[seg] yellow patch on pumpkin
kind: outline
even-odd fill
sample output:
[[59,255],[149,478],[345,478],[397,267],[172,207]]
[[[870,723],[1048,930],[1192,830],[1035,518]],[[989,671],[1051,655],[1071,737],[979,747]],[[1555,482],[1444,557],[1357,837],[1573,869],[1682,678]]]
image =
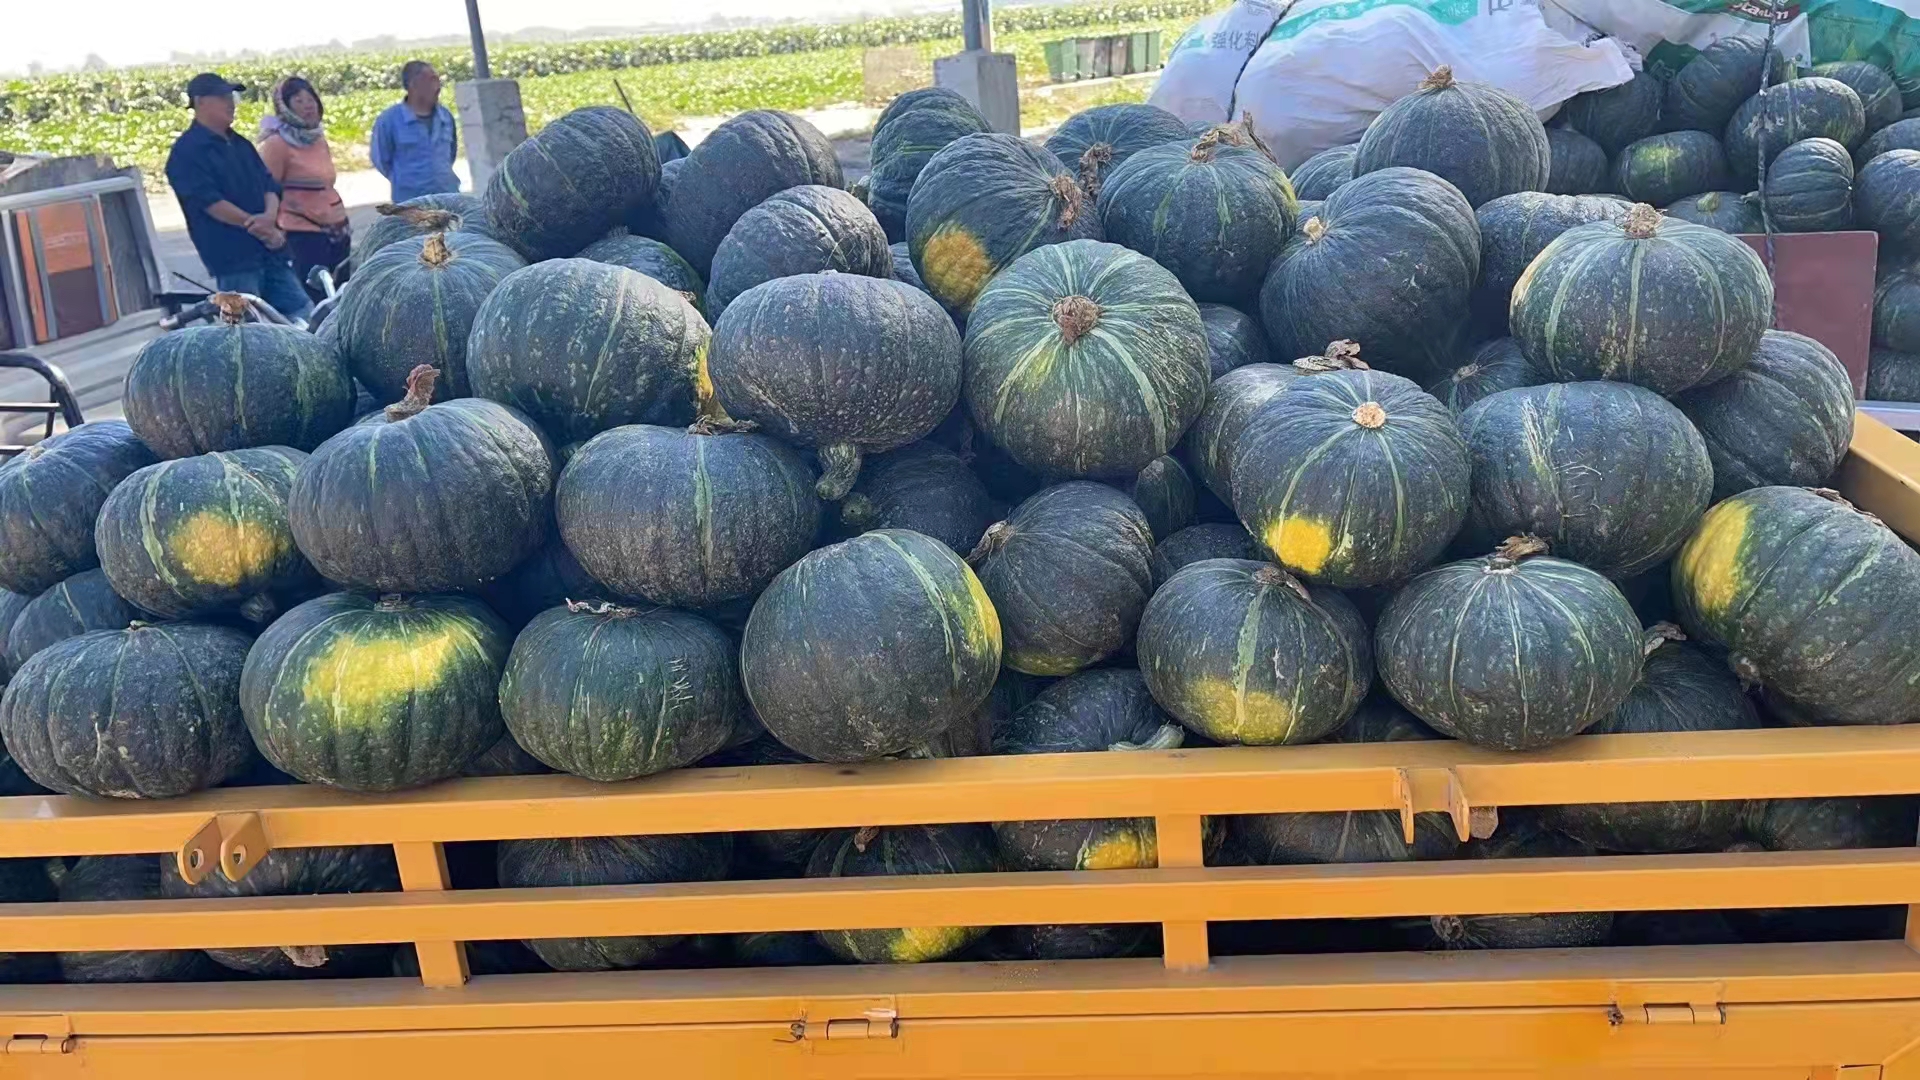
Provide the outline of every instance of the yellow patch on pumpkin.
[[895,962],[916,963],[937,960],[952,954],[967,945],[978,935],[974,927],[922,927],[902,928],[897,931],[898,936],[889,949],[890,958]]
[[1334,539],[1328,522],[1303,516],[1281,516],[1266,527],[1262,535],[1266,546],[1286,568],[1310,575],[1322,572],[1334,550]]
[[365,715],[405,700],[415,692],[437,686],[447,667],[472,637],[463,626],[445,624],[415,634],[363,637],[341,634],[320,654],[308,662],[304,673],[303,696],[309,703],[330,703],[337,718]]
[[965,627],[970,647],[978,655],[1001,654],[1003,649],[1002,627],[995,607],[974,571],[963,563],[961,567],[965,579],[972,610],[963,614],[962,622]]
[[284,531],[268,523],[204,510],[188,518],[171,532],[166,546],[183,572],[197,582],[232,588],[264,574],[286,553],[291,539]]
[[703,343],[698,350],[693,371],[693,394],[697,418],[719,421],[731,420],[718,400],[709,371],[709,346]]
[[1081,869],[1094,870],[1152,868],[1157,866],[1157,841],[1151,823],[1131,823],[1123,830],[1090,839],[1080,852],[1079,863]]
[[1742,552],[1752,510],[1750,503],[1729,499],[1709,511],[1678,555],[1679,579],[1701,613],[1713,616],[1726,610],[1741,593],[1746,583]]
[[970,308],[976,296],[994,273],[994,264],[979,239],[958,226],[946,225],[936,230],[923,247],[920,260],[923,279],[934,295],[951,305],[965,309]]
[[1243,691],[1232,680],[1221,678],[1200,678],[1189,683],[1186,696],[1198,719],[1217,739],[1247,745],[1278,745],[1286,742],[1296,727],[1291,703],[1268,691],[1249,687]]

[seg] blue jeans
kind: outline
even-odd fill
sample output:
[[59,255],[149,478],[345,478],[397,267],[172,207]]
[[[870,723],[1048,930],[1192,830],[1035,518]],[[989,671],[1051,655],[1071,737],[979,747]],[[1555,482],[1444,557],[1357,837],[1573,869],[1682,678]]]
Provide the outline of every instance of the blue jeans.
[[216,286],[222,291],[249,293],[263,300],[289,319],[305,319],[312,313],[312,302],[290,264],[285,258],[270,258],[259,266],[215,275]]

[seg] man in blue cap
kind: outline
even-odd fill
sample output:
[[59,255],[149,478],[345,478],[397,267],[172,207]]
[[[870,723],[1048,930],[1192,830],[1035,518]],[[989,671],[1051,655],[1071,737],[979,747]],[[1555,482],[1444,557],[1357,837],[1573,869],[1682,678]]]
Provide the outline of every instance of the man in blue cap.
[[195,120],[173,145],[164,171],[183,210],[192,244],[220,290],[255,294],[287,317],[304,319],[311,311],[311,302],[293,270],[285,236],[276,225],[281,188],[265,167],[252,143],[232,129],[236,93],[246,88],[214,73],[201,73],[188,82],[187,95]]

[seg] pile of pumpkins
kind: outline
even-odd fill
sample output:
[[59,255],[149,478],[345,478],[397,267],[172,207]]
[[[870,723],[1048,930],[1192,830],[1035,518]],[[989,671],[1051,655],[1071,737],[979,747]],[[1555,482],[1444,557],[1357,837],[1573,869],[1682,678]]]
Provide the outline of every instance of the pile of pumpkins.
[[[154,340],[128,374],[125,415],[48,439],[0,468],[0,633],[10,680],[0,701],[3,790],[151,800],[234,783],[308,783],[377,794],[468,776],[557,770],[608,783],[699,766],[1446,738],[1517,752],[1582,734],[1901,722],[1920,717],[1920,554],[1825,487],[1851,441],[1853,396],[1845,370],[1817,341],[1769,329],[1774,290],[1761,258],[1728,233],[1630,199],[1560,192],[1560,143],[1636,102],[1642,126],[1701,96],[1680,79],[1584,96],[1551,131],[1515,98],[1442,71],[1381,115],[1356,147],[1317,156],[1289,178],[1243,123],[1195,129],[1148,105],[1093,108],[1040,144],[993,132],[968,102],[942,89],[905,93],[879,119],[871,174],[848,188],[830,142],[798,117],[764,110],[732,118],[692,151],[615,108],[574,111],[511,153],[482,196],[432,196],[394,208],[360,242],[351,283],[317,334],[233,319]],[[1155,865],[1150,819],[500,842],[454,853],[456,885],[527,886]],[[1588,804],[1510,815],[1492,838],[1463,845],[1444,821],[1375,812],[1247,816],[1208,823],[1215,861],[1282,863],[1910,844],[1913,800]],[[653,937],[492,942],[475,970],[1117,955],[1148,947],[1147,927],[918,928],[676,941]],[[1875,912],[1741,912],[1704,928],[1597,915],[1453,917],[1371,927],[1370,948],[1869,936],[1900,924]],[[391,854],[371,848],[278,850],[243,880],[188,883],[153,858],[88,859],[0,873],[0,892],[82,899],[395,889]],[[292,947],[212,952],[220,968],[275,975],[405,967],[389,950]],[[63,954],[58,974],[74,981],[203,977],[208,954]],[[1725,107],[1784,161],[1813,77]],[[1888,196],[1871,213],[1885,237],[1920,236],[1920,201]],[[1920,178],[1920,152],[1891,148],[1858,178],[1863,218],[1872,177]],[[1614,132],[1629,196],[1655,198],[1625,130]]]

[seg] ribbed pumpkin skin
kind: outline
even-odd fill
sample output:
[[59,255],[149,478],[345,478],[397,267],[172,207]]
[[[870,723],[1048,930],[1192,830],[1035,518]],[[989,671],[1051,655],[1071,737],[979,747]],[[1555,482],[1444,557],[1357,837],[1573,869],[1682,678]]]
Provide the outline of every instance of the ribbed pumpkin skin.
[[1497,555],[1451,563],[1420,575],[1394,595],[1378,619],[1374,644],[1383,683],[1400,703],[1443,734],[1482,746],[1511,750],[1545,747],[1582,732],[1612,714],[1637,683],[1642,661],[1642,631],[1637,617],[1617,588],[1597,572],[1551,556],[1515,559]]
[[1144,514],[1155,542],[1193,523],[1196,510],[1196,494],[1192,480],[1179,460],[1171,455],[1164,455],[1151,462],[1129,483],[1119,486]]
[[1811,72],[1816,76],[1832,79],[1844,83],[1853,89],[1862,102],[1866,132],[1874,132],[1899,120],[1903,111],[1901,92],[1893,76],[1880,66],[1864,60],[1843,60],[1816,65]]
[[251,609],[314,584],[315,573],[296,546],[288,518],[288,498],[295,476],[308,455],[283,447],[263,447],[166,461],[137,471],[114,490],[102,508],[95,537],[104,572],[115,591],[143,609],[171,619],[236,610],[248,615],[264,615]]
[[[1479,228],[1471,206],[1458,190],[1434,175],[1410,169],[1390,169],[1360,175],[1330,196],[1315,217],[1294,233],[1270,269],[1261,292],[1261,317],[1276,356],[1287,359],[1316,354],[1333,340],[1358,341],[1374,366],[1418,368],[1435,341],[1447,339],[1464,319],[1481,263]],[[1315,220],[1325,231],[1315,238]]]
[[1215,559],[1258,561],[1262,558],[1257,545],[1244,528],[1235,523],[1207,523],[1182,529],[1156,544],[1150,558],[1150,567],[1155,591],[1181,569],[1192,563]]
[[889,248],[892,261],[892,275],[895,279],[931,295],[914,266],[909,249],[904,241],[892,243]]
[[1533,366],[1557,380],[1610,379],[1635,383],[1666,395],[1724,378],[1746,364],[1773,314],[1773,285],[1759,256],[1729,233],[1653,215],[1649,209],[1642,235],[1603,221],[1569,230],[1545,248],[1515,284],[1509,316],[1512,332]]
[[343,591],[298,606],[262,632],[246,662],[239,698],[254,743],[275,767],[306,782],[353,791],[393,791],[422,786],[457,775],[498,740],[502,732],[497,690],[512,637],[504,623],[478,600],[454,594],[375,598]]
[[[191,886],[179,874],[175,858],[160,857],[160,895],[167,899],[316,895],[400,891],[400,882],[392,848],[385,845],[344,847],[308,847],[271,850],[237,883],[216,870]],[[327,976],[384,976],[393,947],[386,945],[327,945],[320,954],[306,959],[324,959],[318,967],[300,965],[280,948],[218,948],[206,950],[208,956],[225,968],[254,975],[284,978]]]
[[581,250],[577,257],[627,268],[648,276],[677,292],[690,295],[689,302],[705,317],[708,313],[706,297],[707,283],[698,271],[675,251],[659,240],[647,236],[614,234],[603,238]]
[[1373,661],[1367,626],[1350,602],[1337,591],[1303,585],[1268,563],[1220,559],[1193,563],[1176,572],[1152,597],[1141,620],[1136,646],[1140,669],[1156,701],[1191,731],[1216,742],[1258,745],[1314,742],[1342,726],[1364,699],[1372,683]]
[[1877,278],[1871,327],[1871,341],[1874,346],[1909,353],[1920,353],[1920,266],[1902,261],[1882,262]]
[[[1462,950],[1497,949],[1570,948],[1604,945],[1610,937],[1614,919],[1613,912],[1575,912],[1565,913],[1455,916],[1438,914],[1430,918],[1431,933],[1442,948]],[[1537,816],[1527,816],[1498,831],[1493,838],[1468,845],[1465,853],[1476,859],[1578,858],[1596,854],[1581,842],[1543,826]]]
[[1217,379],[1231,370],[1251,364],[1268,362],[1271,356],[1266,336],[1257,320],[1238,308],[1220,304],[1200,303],[1198,307],[1207,339],[1209,360],[1210,378]]
[[99,565],[95,542],[95,520],[110,491],[130,474],[158,460],[123,421],[94,421],[42,441],[20,454],[0,461],[0,587],[24,595],[37,595],[70,575]]
[[1569,128],[1595,142],[1609,158],[1630,143],[1659,131],[1666,85],[1658,75],[1640,70],[1627,82],[1611,88],[1578,94],[1564,104],[1559,115]]
[[[1757,728],[1763,724],[1728,666],[1695,647],[1658,638],[1644,661],[1640,681],[1614,714],[1587,729],[1586,734],[1636,734]],[[1735,841],[1745,800],[1694,800],[1653,802],[1574,804],[1543,808],[1542,815],[1551,825],[1594,847],[1613,852],[1658,853],[1719,848]]]
[[777,278],[828,271],[884,278],[891,277],[891,254],[884,231],[870,209],[843,190],[810,184],[777,193],[741,216],[716,249],[707,297],[715,320],[737,296],[754,286]]
[[1631,200],[1657,205],[1665,205],[1696,194],[1729,187],[1734,176],[1719,138],[1702,131],[1682,130],[1646,137],[1628,145],[1614,158],[1612,169],[1612,189]]
[[1491,332],[1505,336],[1513,287],[1529,265],[1549,243],[1573,227],[1599,221],[1623,222],[1631,204],[1600,196],[1572,196],[1523,191],[1488,202],[1476,211],[1481,237],[1480,278],[1473,291],[1472,302],[1476,321]]
[[1212,133],[1196,143],[1176,142],[1144,148],[1107,174],[1099,189],[1098,210],[1104,235],[1109,241],[1140,251],[1173,272],[1194,301],[1243,304],[1256,298],[1263,273],[1294,230],[1297,204],[1286,174],[1257,147],[1215,143]]
[[1920,355],[1876,347],[1870,350],[1866,395],[1867,400],[1920,401]]
[[1742,492],[1710,510],[1674,562],[1673,591],[1679,620],[1697,640],[1727,649],[1736,668],[1817,722],[1839,724],[1902,723],[1920,716],[1920,640],[1904,623],[1920,599],[1920,555],[1879,522],[1803,488],[1763,487]]
[[[955,873],[987,873],[996,869],[992,836],[985,827],[976,825],[930,825],[842,831],[830,835],[815,852],[805,875],[811,878],[838,878]],[[942,959],[972,944],[986,933],[987,927],[951,926],[817,931],[816,938],[840,959],[861,963],[918,963]]]
[[935,154],[922,171],[907,205],[906,237],[916,270],[930,293],[948,307],[967,314],[990,279],[1035,248],[1076,239],[1099,238],[1100,226],[1096,207],[1074,180],[1072,171],[1050,152],[1006,133],[983,133],[961,137]]
[[515,639],[499,689],[500,710],[515,740],[538,759],[556,769],[603,782],[626,780],[689,765],[723,748],[746,705],[736,674],[733,642],[723,631],[695,615],[669,608],[636,609],[561,606],[541,614]]
[[741,215],[777,191],[809,183],[843,187],[844,175],[829,139],[800,117],[776,110],[753,110],[733,117],[714,130],[689,155],[674,184],[668,207],[668,242],[702,274],[708,274],[719,243]]
[[377,413],[318,448],[296,474],[287,513],[299,550],[332,582],[378,592],[425,592],[476,585],[506,572],[541,545],[547,532],[554,468],[549,444],[520,412],[483,399],[459,399],[431,406],[414,416],[394,422]]
[[706,381],[703,373],[711,332],[689,303],[669,287],[632,270],[584,259],[560,259],[533,265],[507,276],[487,298],[476,314],[466,353],[473,394],[515,407],[541,425],[558,444],[579,441],[625,423],[683,425],[691,421]]
[[32,781],[62,794],[131,799],[167,798],[215,786],[242,773],[254,758],[237,700],[240,677],[251,639],[240,631],[213,625],[176,623],[96,632],[54,644],[36,654],[13,675],[0,699],[0,733],[11,756]]
[[1458,418],[1479,401],[1502,391],[1540,385],[1547,378],[1529,364],[1518,344],[1512,338],[1502,337],[1486,342],[1476,348],[1467,362],[1427,389]]
[[1003,637],[1003,665],[1033,675],[1060,676],[1085,668],[1124,648],[1132,639],[1151,590],[1150,560],[1153,537],[1146,517],[1128,496],[1105,485],[1077,480],[1047,488],[1016,507],[1007,520],[992,527],[971,561],[998,617]]
[[[1144,256],[1115,245],[1078,241],[1038,249],[1017,261],[983,291],[967,323],[965,399],[974,423],[1018,463],[1044,476],[1111,477],[1133,474],[1172,448],[1203,407],[1207,389],[1208,354],[1205,330],[1197,309],[1172,274]],[[1091,300],[1094,310],[1091,329],[1074,324],[1070,297]]]
[[442,235],[437,242],[430,237],[397,241],[355,269],[352,288],[343,293],[331,316],[338,353],[354,376],[380,400],[397,400],[404,395],[407,375],[420,363],[436,367],[443,373],[436,387],[442,399],[467,396],[471,393],[466,368],[467,341],[475,316],[487,295],[509,274],[527,265],[511,248],[480,235],[455,232]]
[[[8,591],[0,590],[0,638],[10,640],[12,627],[17,623],[19,617],[30,604],[33,598]],[[0,687],[4,687],[5,681],[19,664],[12,661],[10,651],[0,650]]]
[[1662,212],[1674,218],[1736,234],[1764,231],[1764,222],[1756,197],[1728,191],[1711,191],[1700,195],[1686,198],[1665,207]]
[[625,225],[631,234],[665,243],[668,233],[668,210],[674,185],[685,164],[684,157],[662,162],[659,182],[649,203],[628,215]]
[[922,170],[935,153],[959,138],[991,130],[976,108],[957,92],[938,86],[907,91],[887,106],[875,126],[871,147],[870,191],[867,202],[891,242],[903,240],[910,191]]
[[1555,552],[1617,580],[1632,577],[1663,561],[1681,546],[1706,509],[1714,488],[1714,467],[1705,441],[1680,410],[1654,393],[1628,383],[1548,383],[1492,395],[1467,410],[1459,419],[1472,459],[1472,504],[1463,540],[1481,549],[1509,536],[1532,534],[1547,540]]
[[484,199],[493,232],[532,261],[571,256],[651,203],[660,177],[660,162],[651,131],[636,116],[611,106],[588,106],[559,117],[509,152],[490,178]]
[[848,537],[874,529],[907,529],[938,539],[963,557],[971,552],[995,517],[992,501],[983,483],[963,459],[938,444],[922,441],[868,460],[853,491],[838,505],[841,532]]
[[541,547],[506,573],[482,586],[480,596],[516,632],[543,611],[571,600],[586,601],[611,599],[611,592],[590,576],[566,545],[557,527]]
[[[215,970],[201,949],[141,950],[59,953],[58,960],[62,982],[77,983],[184,982],[204,978]],[[162,858],[151,855],[122,856],[86,856],[75,861],[60,878],[57,897],[63,902],[82,902],[160,900]]]
[[1556,127],[1546,129],[1550,151],[1550,171],[1545,188],[1548,192],[1564,195],[1581,195],[1606,191],[1609,179],[1607,154],[1595,141],[1574,130]]
[[756,602],[741,639],[741,680],[754,710],[768,730],[788,746],[820,761],[861,761],[909,750],[934,738],[973,714],[990,692],[1002,658],[1001,623],[977,577],[953,551],[932,538],[904,530],[878,530],[812,552],[777,577]]
[[810,550],[819,528],[821,506],[813,491],[814,475],[797,453],[767,436],[751,433],[715,435],[633,424],[604,433],[577,450],[562,473],[555,492],[560,533],[585,570],[617,595],[698,609],[757,594],[778,573]]
[[[732,860],[732,837],[719,834],[587,837],[562,839],[510,840],[500,842],[497,855],[498,881],[503,888],[522,888],[652,884],[681,881],[711,881],[725,879]],[[683,940],[679,935],[538,939],[525,942],[548,966],[561,971],[598,971],[637,967],[652,963]]]
[[1710,44],[1668,80],[1662,116],[1663,126],[1670,131],[1690,130],[1721,133],[1739,106],[1757,91],[1765,68],[1769,85],[1777,84],[1791,76],[1792,62],[1780,49],[1768,50],[1762,37],[1727,35]]
[[1853,188],[1854,210],[1860,227],[1879,232],[1883,246],[1903,252],[1912,252],[1920,248],[1920,150],[1889,150],[1869,160],[1858,174]]
[[1546,187],[1552,159],[1546,131],[1528,104],[1490,84],[1456,81],[1444,66],[1412,93],[1394,102],[1373,119],[1360,141],[1355,162],[1356,177],[1396,165],[1424,170],[1450,181],[1475,208],[1502,195]]
[[1768,168],[1763,201],[1776,231],[1795,232],[1843,231],[1853,226],[1853,197],[1854,165],[1845,147],[1830,139],[1814,138],[1797,142],[1783,149]]
[[1831,350],[1812,339],[1792,332],[1767,330],[1750,364],[1730,377],[1681,395],[1676,402],[1702,435],[1713,464],[1715,502],[1753,487],[1780,485],[1816,487],[1824,485],[1845,455],[1854,429],[1854,394],[1850,377]]
[[1086,185],[1090,198],[1098,194],[1116,170],[1138,152],[1165,144],[1192,142],[1185,123],[1168,111],[1148,104],[1122,103],[1091,107],[1069,117],[1045,140],[1045,147]]
[[[409,237],[422,237],[433,231],[455,231],[492,237],[483,199],[471,194],[454,192],[423,195],[388,208],[383,204],[378,217],[365,229],[358,232],[353,243],[352,264],[356,273],[375,254],[387,246]],[[437,219],[397,212],[402,210],[421,211],[443,211],[451,215],[453,221],[444,223]]]
[[1851,149],[1865,134],[1864,108],[1857,94],[1842,81],[1820,77],[1805,77],[1770,86],[1742,103],[1728,124],[1723,140],[1729,164],[1734,176],[1751,182],[1778,154],[1792,144],[1814,137],[1825,137]]
[[1466,516],[1469,492],[1468,455],[1452,414],[1437,400],[1406,379],[1382,372],[1349,369],[1308,375],[1259,408],[1237,441],[1232,468],[1233,505],[1243,524],[1281,566],[1317,584],[1346,588],[1374,586],[1398,580],[1428,564],[1443,551]]
[[1854,159],[1857,167],[1862,168],[1874,158],[1889,151],[1899,149],[1920,150],[1920,116],[1902,119],[1869,134],[1856,149]]
[[1298,199],[1319,201],[1328,198],[1339,186],[1354,178],[1354,163],[1360,146],[1356,143],[1329,148],[1311,156],[1289,175]]
[[348,371],[331,349],[303,330],[267,323],[188,327],[156,338],[143,347],[127,373],[123,405],[130,428],[161,458],[179,458],[215,451],[278,445],[309,451],[351,422],[354,390]]

